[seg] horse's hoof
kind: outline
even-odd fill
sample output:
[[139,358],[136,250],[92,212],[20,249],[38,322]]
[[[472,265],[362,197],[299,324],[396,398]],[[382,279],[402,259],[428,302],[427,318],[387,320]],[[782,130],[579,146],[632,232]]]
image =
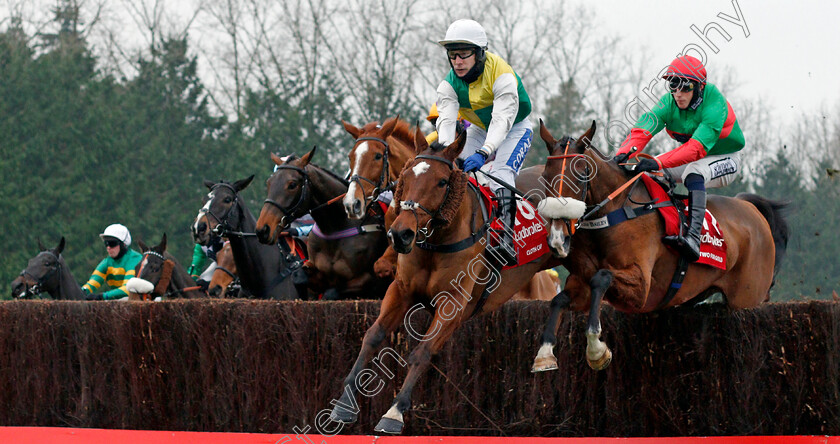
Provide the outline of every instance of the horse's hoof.
[[392,279],[395,275],[396,265],[387,260],[379,259],[374,264],[374,272],[379,278],[386,279]]
[[357,422],[357,414],[342,408],[336,404],[330,415],[330,420],[335,422],[339,422],[345,424],[351,424]]
[[536,357],[532,367],[532,373],[544,372],[558,369],[558,364],[556,359],[552,354],[551,356],[541,357]]
[[388,418],[383,417],[376,426],[374,430],[375,432],[379,432],[391,434],[401,434],[405,423],[394,419]]
[[612,354],[609,348],[606,348],[604,354],[599,359],[595,360],[591,360],[587,359],[587,362],[590,367],[595,370],[598,371],[606,369],[610,365],[612,358]]

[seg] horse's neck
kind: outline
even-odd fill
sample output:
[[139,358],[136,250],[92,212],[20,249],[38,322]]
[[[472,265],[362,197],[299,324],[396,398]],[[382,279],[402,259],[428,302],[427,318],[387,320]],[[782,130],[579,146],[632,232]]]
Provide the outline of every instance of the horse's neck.
[[[262,245],[254,235],[248,236],[229,235],[231,249],[241,283],[253,294],[260,294],[272,277],[276,275],[280,260],[279,250],[275,245]],[[240,201],[239,206],[240,210],[239,225],[235,230],[246,233],[255,233],[256,221],[246,206]]]
[[347,191],[347,184],[342,182],[331,174],[322,168],[313,166],[312,171],[316,174],[317,180],[310,180],[313,195],[310,197],[313,199],[312,208],[319,206],[336,197],[339,196]]
[[448,226],[435,229],[437,235],[433,234],[432,242],[436,244],[448,244],[461,241],[471,235],[474,222],[476,230],[486,222],[483,217],[482,213],[478,207],[477,197],[469,184],[467,184],[462,204],[459,206],[456,214]]
[[[182,289],[196,286],[196,283],[179,262],[175,261],[172,257],[167,258],[173,262],[173,266],[172,273],[169,285],[169,291],[177,291]],[[184,294],[184,296],[191,295],[195,292],[191,291]]]
[[[625,173],[617,166],[613,163],[604,161],[594,155],[588,156],[594,162],[596,175],[589,181],[588,186],[587,195],[584,200],[588,206],[594,206],[606,199],[614,192],[626,183],[629,179]],[[621,207],[624,203],[628,194],[633,187],[629,187],[618,195],[605,206],[600,213],[608,212]]]
[[59,274],[60,280],[58,290],[55,294],[51,293],[51,295],[54,299],[75,300],[84,300],[84,294],[81,289],[63,258],[63,255],[60,259],[61,269]]

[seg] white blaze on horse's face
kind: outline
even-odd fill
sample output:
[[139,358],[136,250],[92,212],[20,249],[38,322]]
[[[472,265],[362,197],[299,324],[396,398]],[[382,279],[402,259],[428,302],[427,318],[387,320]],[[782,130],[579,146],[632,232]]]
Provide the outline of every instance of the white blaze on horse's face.
[[569,253],[567,249],[568,244],[567,240],[568,236],[566,233],[566,224],[564,219],[553,219],[549,221],[550,227],[548,239],[548,243],[550,248],[558,258],[565,258]]
[[[354,181],[349,184],[348,190],[343,200],[345,210],[349,218],[354,219],[359,219],[363,216],[364,202],[361,202],[356,196],[357,191],[361,191],[364,196],[364,190],[358,190],[358,182]],[[362,161],[369,148],[368,142],[363,142],[358,146],[356,147],[353,156],[353,164],[354,166],[351,175],[354,176],[358,175]],[[358,212],[354,209],[361,209]]]
[[422,161],[415,166],[411,168],[416,177],[428,171],[431,165],[424,161]]
[[210,208],[211,203],[214,197],[214,192],[210,191],[207,196],[207,200],[203,207],[199,210],[196,218],[194,224],[194,232],[198,234],[198,226],[202,217],[206,215]]

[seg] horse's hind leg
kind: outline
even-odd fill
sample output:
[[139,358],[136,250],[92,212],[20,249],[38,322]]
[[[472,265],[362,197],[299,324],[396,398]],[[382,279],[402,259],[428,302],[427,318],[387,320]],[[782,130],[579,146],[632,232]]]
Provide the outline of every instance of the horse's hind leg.
[[553,349],[556,344],[556,331],[559,325],[561,311],[568,308],[570,304],[570,298],[565,290],[559,293],[551,300],[550,305],[551,311],[542,335],[540,348],[532,366],[532,373],[540,372],[552,370],[556,370],[558,366],[556,358],[553,353]]
[[587,333],[586,331],[587,342],[586,355],[588,364],[595,370],[602,370],[609,366],[612,358],[612,353],[603,341],[600,340],[601,328],[599,317],[600,313],[600,307],[604,294],[611,284],[613,279],[613,273],[604,269],[600,269],[592,278],[590,282],[591,290],[591,302]]
[[342,394],[338,401],[331,402],[334,406],[330,416],[330,420],[348,424],[356,421],[359,410],[357,401],[358,387],[358,377],[367,364],[372,358],[375,351],[387,335],[392,332],[399,326],[408,310],[409,302],[403,295],[396,280],[389,287],[381,306],[380,314],[372,326],[366,331],[360,352],[350,372],[344,380]]

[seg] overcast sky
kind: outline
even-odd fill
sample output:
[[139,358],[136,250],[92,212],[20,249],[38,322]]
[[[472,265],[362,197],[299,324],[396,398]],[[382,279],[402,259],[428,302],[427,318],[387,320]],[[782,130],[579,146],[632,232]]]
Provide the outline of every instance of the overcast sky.
[[[596,11],[606,29],[615,30],[625,43],[649,48],[654,57],[661,57],[662,61],[651,67],[651,77],[689,45],[698,44],[706,52],[710,83],[715,83],[715,70],[725,66],[734,71],[739,85],[738,95],[756,95],[765,99],[772,108],[775,118],[790,119],[802,112],[815,112],[823,105],[835,114],[840,98],[840,1],[832,0],[735,0],[678,1],[672,0],[599,0],[585,3]],[[711,22],[720,25],[732,38],[728,41],[718,32],[709,28],[709,40],[720,49],[716,54],[691,28],[693,24],[702,32]],[[738,7],[750,35],[745,37],[745,30],[718,15],[722,13],[736,20],[738,15],[735,3]],[[697,56],[692,50],[689,54]]]

